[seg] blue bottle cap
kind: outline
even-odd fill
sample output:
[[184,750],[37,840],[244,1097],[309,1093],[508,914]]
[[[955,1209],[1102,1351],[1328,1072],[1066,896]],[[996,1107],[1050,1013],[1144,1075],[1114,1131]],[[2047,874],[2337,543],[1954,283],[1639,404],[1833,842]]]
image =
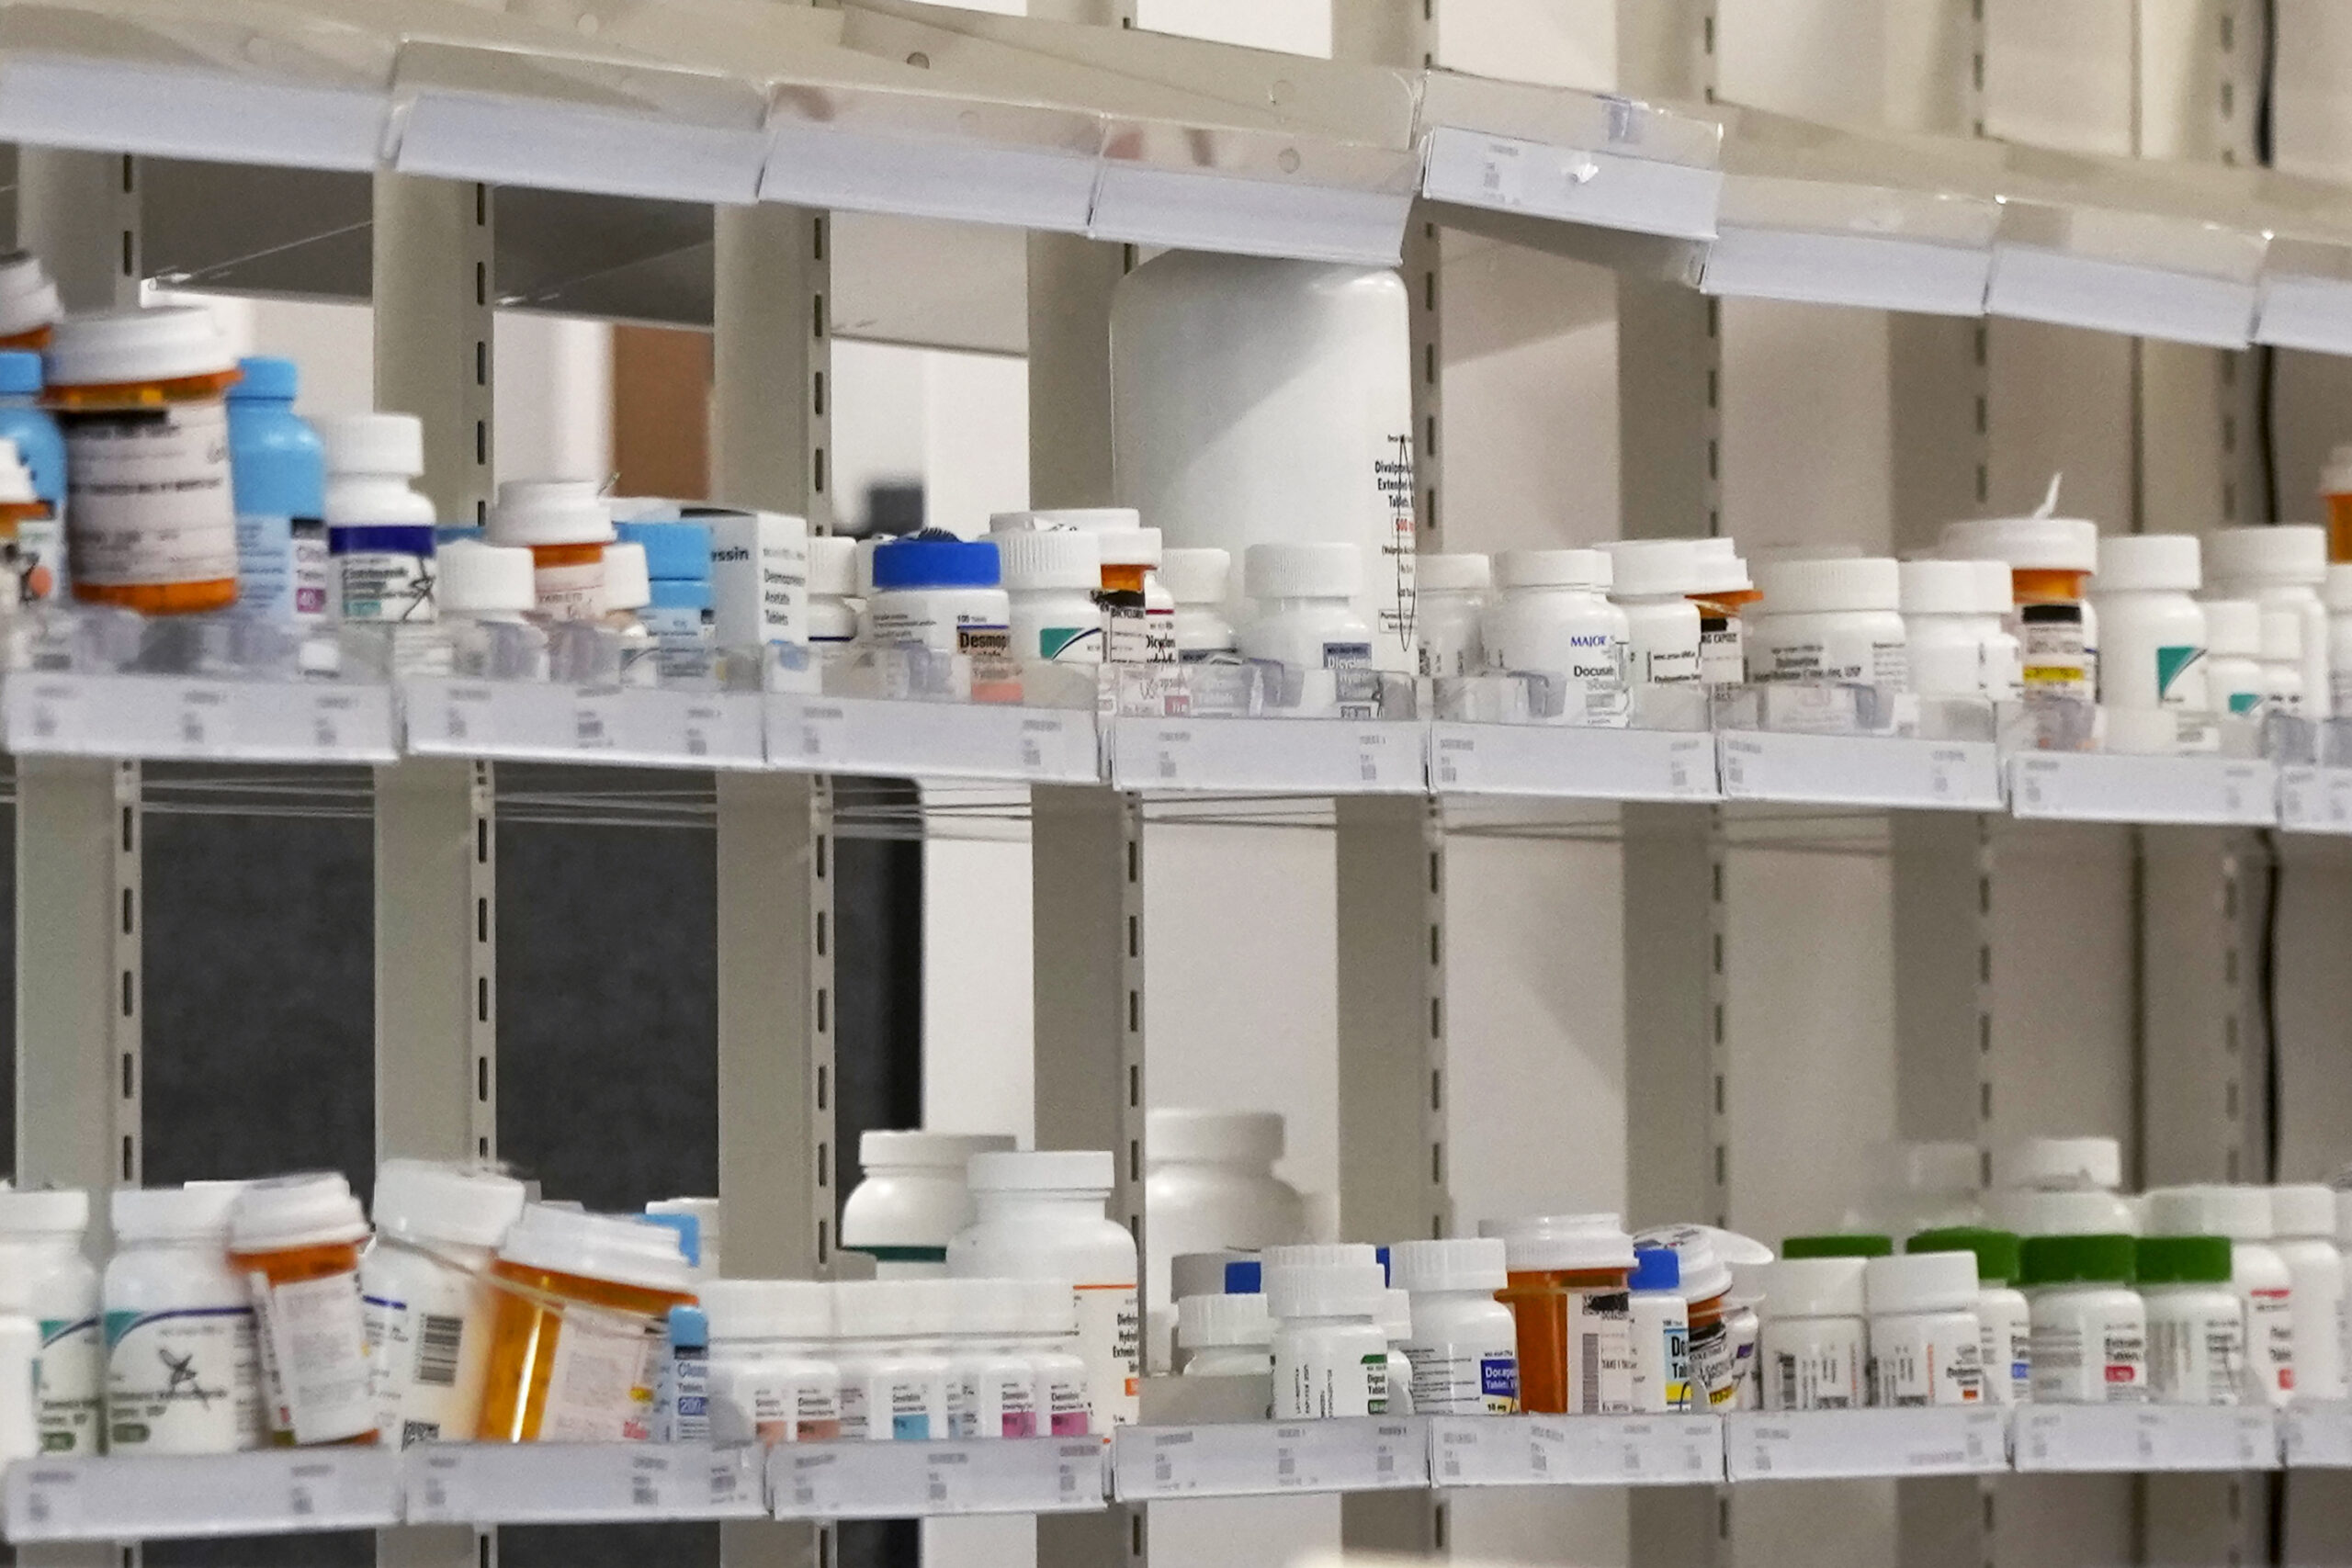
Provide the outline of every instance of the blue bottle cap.
[[1259,1260],[1227,1261],[1225,1269],[1225,1294],[1257,1294],[1262,1292],[1262,1266]]
[[644,548],[650,579],[655,581],[708,579],[711,568],[711,533],[707,522],[658,521],[623,521],[616,524],[618,542],[638,544]]
[[38,394],[44,386],[42,360],[40,353],[21,350],[0,351],[0,395]]
[[688,1213],[650,1213],[639,1216],[648,1223],[671,1228],[678,1233],[680,1248],[690,1267],[699,1268],[701,1263],[698,1217]]
[[1375,1258],[1382,1269],[1385,1285],[1393,1286],[1393,1278],[1391,1272],[1391,1258],[1389,1247],[1383,1245],[1375,1247]]
[[673,1348],[707,1348],[709,1341],[707,1315],[699,1307],[681,1305],[671,1308],[668,1318],[668,1342]]
[[293,360],[276,356],[249,356],[237,361],[241,376],[227,394],[231,400],[273,399],[291,400],[298,395],[299,368]]
[[966,587],[995,588],[1000,583],[1000,564],[996,544],[986,540],[966,541],[943,530],[926,530],[877,545],[872,555],[873,583],[876,590],[897,590]]
[[707,579],[693,580],[655,578],[650,580],[648,607],[659,609],[711,611],[715,604],[714,590]]
[[1635,1263],[1628,1283],[1633,1291],[1671,1292],[1680,1290],[1679,1255],[1670,1248],[1637,1247],[1634,1254]]

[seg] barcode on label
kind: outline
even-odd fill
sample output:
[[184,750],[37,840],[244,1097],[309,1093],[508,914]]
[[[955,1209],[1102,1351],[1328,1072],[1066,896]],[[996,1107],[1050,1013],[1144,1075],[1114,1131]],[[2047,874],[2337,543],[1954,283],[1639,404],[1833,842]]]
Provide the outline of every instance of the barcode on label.
[[447,1388],[455,1386],[464,1324],[462,1318],[424,1313],[421,1320],[414,1379],[421,1385]]

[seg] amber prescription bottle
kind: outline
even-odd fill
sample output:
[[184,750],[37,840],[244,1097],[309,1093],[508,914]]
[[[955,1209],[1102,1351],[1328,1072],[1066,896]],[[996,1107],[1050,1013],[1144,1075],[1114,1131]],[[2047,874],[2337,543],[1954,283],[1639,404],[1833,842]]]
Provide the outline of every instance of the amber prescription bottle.
[[360,1250],[369,1233],[361,1206],[343,1176],[321,1171],[252,1182],[241,1190],[231,1211],[229,1250],[232,1265],[247,1278],[253,1298],[272,1443],[280,1447],[377,1442],[376,1414],[369,1383],[366,1329],[357,1274]]

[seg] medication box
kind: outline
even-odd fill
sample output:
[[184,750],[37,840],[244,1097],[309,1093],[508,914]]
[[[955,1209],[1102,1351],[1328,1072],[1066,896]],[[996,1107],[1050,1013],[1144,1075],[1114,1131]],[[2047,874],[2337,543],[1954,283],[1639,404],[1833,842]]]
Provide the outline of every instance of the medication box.
[[710,581],[717,641],[722,649],[764,648],[780,643],[805,650],[808,630],[808,534],[806,520],[776,513],[689,509],[686,519],[708,526],[710,542]]

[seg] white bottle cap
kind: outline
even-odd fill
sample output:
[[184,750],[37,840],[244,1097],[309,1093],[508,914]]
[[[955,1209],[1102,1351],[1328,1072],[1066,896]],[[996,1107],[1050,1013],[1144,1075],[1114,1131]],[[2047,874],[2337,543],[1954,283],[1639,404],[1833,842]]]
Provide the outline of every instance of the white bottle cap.
[[1500,1291],[1507,1285],[1506,1245],[1498,1237],[1480,1237],[1410,1241],[1394,1244],[1390,1247],[1390,1277],[1393,1285],[1409,1292]]
[[1492,560],[1496,583],[1502,588],[1565,587],[1595,591],[1607,591],[1614,579],[1611,557],[1598,549],[1519,549],[1503,551]]
[[858,540],[842,536],[812,535],[808,539],[808,594],[839,597],[856,597],[858,583]]
[[2333,613],[2352,612],[2352,563],[2332,563],[2327,568],[2321,592],[2324,604]]
[[1962,520],[1946,525],[1941,535],[1941,551],[1946,556],[1960,558],[1996,558],[2004,561],[2013,570],[2049,570],[2093,573],[2098,566],[2098,525],[2089,520],[2046,516]]
[[1392,1287],[1383,1291],[1381,1307],[1375,1317],[1375,1324],[1393,1344],[1405,1342],[1411,1337],[1411,1318],[1410,1297],[1408,1292]]
[[614,538],[609,505],[600,494],[597,481],[586,479],[531,479],[502,481],[488,515],[486,531],[490,543],[520,546],[599,543]]
[[1076,1332],[1075,1293],[1069,1282],[1058,1280],[1026,1280],[1019,1281],[1023,1298],[1023,1332],[1032,1335],[1067,1336]]
[[1763,1310],[1770,1317],[1863,1316],[1866,1309],[1865,1268],[1870,1259],[1853,1257],[1781,1259],[1758,1268]]
[[1866,1301],[1871,1314],[1881,1315],[1971,1310],[1979,1289],[1977,1259],[1973,1250],[1900,1254],[1866,1259],[1864,1273]]
[[[1930,559],[1904,560],[1899,566],[1900,608],[1904,615],[1981,614],[1982,582],[1978,561]],[[2007,565],[1999,565],[2006,609],[2008,577]]]
[[63,312],[57,289],[39,258],[29,252],[19,250],[0,255],[0,335],[16,336],[56,323]]
[[235,369],[235,360],[208,309],[197,305],[140,308],[70,317],[57,322],[46,356],[45,378],[51,387],[97,386],[150,382],[222,374]]
[[2113,535],[2099,539],[2096,587],[2098,592],[2154,591],[2196,592],[2201,585],[2199,540],[2192,535]]
[[614,610],[639,610],[650,604],[651,597],[650,571],[644,547],[636,542],[608,544],[604,550],[605,596],[606,606]]
[[948,1170],[962,1175],[974,1155],[1012,1151],[1017,1140],[1010,1134],[869,1130],[860,1134],[859,1161],[865,1169],[903,1168]]
[[1341,1243],[1314,1243],[1273,1246],[1263,1249],[1261,1258],[1263,1269],[1377,1265],[1377,1249],[1370,1245]]
[[1752,588],[1747,563],[1736,552],[1736,541],[1729,536],[1713,536],[1693,540],[1694,562],[1691,593],[1697,594],[1744,592]]
[[1045,1190],[1108,1193],[1114,1185],[1114,1160],[1109,1150],[1070,1151],[982,1152],[972,1154],[967,1166],[967,1185],[974,1191]]
[[991,536],[999,553],[1001,587],[1013,592],[1060,589],[1091,590],[1100,587],[1103,556],[1100,535],[1075,530],[1042,528],[1001,531]]
[[109,1218],[118,1241],[201,1239],[218,1237],[225,1243],[232,1210],[243,1184],[232,1182],[201,1182],[179,1188],[117,1189],[110,1194]]
[[693,1262],[698,1284],[720,1275],[721,1236],[719,1199],[713,1197],[681,1197],[648,1201],[643,1211],[649,1217],[690,1217],[695,1221],[697,1258]]
[[2267,1241],[2275,1235],[2270,1190],[2267,1188],[2234,1184],[2198,1184],[2153,1189],[2145,1196],[2146,1234],[2160,1235],[2203,1235],[2225,1236],[2236,1241]]
[[231,1213],[231,1249],[239,1252],[257,1252],[357,1241],[365,1238],[369,1231],[362,1206],[340,1173],[316,1172],[277,1177],[249,1183],[238,1193]]
[[1509,1268],[1513,1270],[1630,1269],[1634,1262],[1633,1240],[1623,1228],[1622,1217],[1616,1213],[1517,1217],[1480,1222],[1480,1235],[1501,1238],[1505,1244]]
[[2303,653],[2302,615],[2294,606],[2263,604],[2259,607],[2260,627],[2260,656],[2265,661],[2295,662],[2301,659]]
[[424,473],[422,420],[411,414],[372,412],[315,417],[311,422],[322,447],[326,471],[331,475],[361,474],[416,477]]
[[89,1193],[80,1189],[38,1190],[0,1190],[0,1237],[14,1239],[36,1236],[77,1236],[86,1230],[90,1215]]
[[1419,554],[1416,558],[1416,591],[1481,592],[1492,586],[1493,575],[1490,558],[1483,554],[1439,552]]
[[2011,569],[2007,562],[1996,559],[1983,559],[1973,562],[1978,579],[1978,594],[1977,610],[1979,614],[2006,615],[2014,607],[2014,581]]
[[1174,1161],[1269,1164],[1282,1156],[1285,1146],[1284,1119],[1281,1113],[1265,1111],[1227,1111],[1170,1108],[1148,1111],[1146,1147],[1149,1164]]
[[1249,546],[1244,556],[1245,596],[1257,600],[1305,598],[1351,598],[1362,590],[1363,562],[1357,546],[1347,543],[1277,543]]
[[1731,1264],[1736,1257],[1759,1265],[1773,1260],[1770,1249],[1744,1236],[1710,1226],[1677,1225],[1652,1228],[1634,1235],[1634,1245],[1640,1248],[1663,1248],[1676,1252],[1679,1274],[1679,1293],[1688,1302],[1702,1302],[1729,1292],[1732,1284]]
[[2234,599],[2211,599],[2200,602],[2206,620],[2210,656],[2254,659],[2260,657],[2260,606],[2252,601]]
[[2302,1239],[2308,1238],[2333,1239],[2335,1229],[2335,1192],[2323,1183],[2276,1185],[2270,1190],[2274,1235],[2281,1238]]
[[1262,1348],[1271,1344],[1274,1326],[1266,1296],[1261,1293],[1190,1295],[1177,1300],[1177,1344],[1191,1350],[1227,1347]]
[[1792,559],[1763,562],[1757,567],[1757,584],[1762,595],[1760,609],[1767,614],[1787,614],[1894,611],[1901,604],[1901,565],[1892,558]]
[[1612,596],[1619,598],[1680,596],[1690,592],[1698,579],[1696,540],[1676,538],[1603,541],[1599,547],[1610,557],[1612,568]]
[[526,1193],[522,1182],[494,1171],[415,1159],[392,1158],[379,1165],[373,1197],[373,1222],[378,1234],[400,1241],[496,1247],[521,1214]]
[[1356,1264],[1305,1264],[1276,1266],[1270,1259],[1263,1277],[1269,1311],[1274,1318],[1284,1320],[1324,1317],[1362,1317],[1376,1320],[1384,1308],[1386,1287],[1377,1262]]
[[2208,532],[2203,542],[2214,582],[2233,588],[2243,585],[2320,585],[2326,576],[2327,550],[2325,529],[2312,525],[2275,525],[2230,527]]
[[1141,526],[1140,513],[1135,509],[1119,507],[1040,509],[990,513],[989,530],[992,534],[1035,529],[1070,529],[1091,531],[1135,531]]
[[1225,600],[1231,565],[1230,553],[1223,549],[1204,548],[1164,548],[1158,572],[1161,584],[1178,604],[1219,604]]
[[2122,1180],[2120,1145],[2116,1139],[2105,1137],[2035,1138],[2019,1141],[2001,1152],[1996,1162],[1996,1179],[1999,1186],[2049,1190],[2117,1189]]
[[2133,1201],[2107,1190],[2078,1189],[2075,1190],[2014,1190],[1996,1191],[1991,1198],[2008,1228],[2021,1235],[2137,1235],[2143,1227]]
[[17,443],[13,438],[0,437],[0,504],[27,504],[38,502],[40,498],[33,486],[32,479]]
[[500,1258],[514,1264],[683,1294],[694,1291],[694,1278],[677,1231],[634,1215],[601,1214],[537,1201],[526,1205],[500,1248]]
[[2339,444],[2332,448],[2321,476],[2318,492],[2323,495],[2352,494],[2352,444]]
[[822,1281],[771,1280],[711,1280],[695,1287],[712,1340],[831,1338],[834,1330],[833,1297],[831,1288]]
[[437,596],[441,611],[451,615],[524,614],[536,608],[535,565],[530,552],[523,547],[494,546],[465,538],[442,546],[436,550]]
[[907,1337],[917,1332],[919,1307],[916,1296],[908,1287],[923,1281],[903,1279],[836,1280],[831,1287],[835,1336],[843,1339]]
[[1102,564],[1105,566],[1138,566],[1157,569],[1162,558],[1162,535],[1158,528],[1091,530],[1100,550]]

